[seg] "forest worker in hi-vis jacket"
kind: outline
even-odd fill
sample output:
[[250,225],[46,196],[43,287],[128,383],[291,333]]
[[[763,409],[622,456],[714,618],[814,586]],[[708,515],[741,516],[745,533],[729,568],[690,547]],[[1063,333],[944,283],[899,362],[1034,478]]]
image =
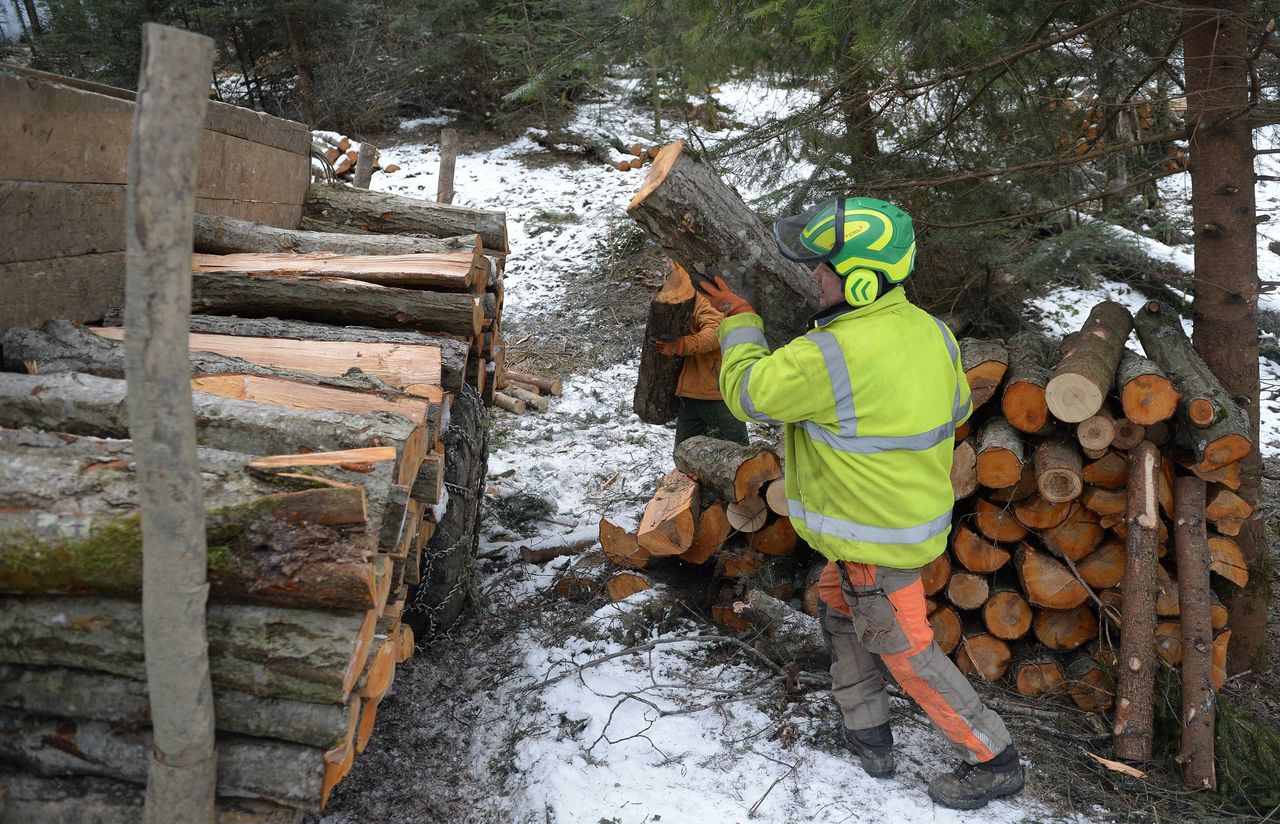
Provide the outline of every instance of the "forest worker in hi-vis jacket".
[[822,623],[832,651],[833,694],[844,716],[844,739],[872,776],[891,776],[895,766],[883,667],[924,710],[961,755],[961,766],[930,781],[929,794],[936,802],[956,809],[975,809],[1024,787],[1020,760],[1003,720],[981,702],[971,684],[936,644],[927,618],[920,569],[945,551],[954,500],[950,477],[955,429],[971,414],[970,394],[954,336],[944,323],[910,303],[901,285],[913,270],[916,248],[911,218],[897,207],[875,198],[836,198],[774,225],[774,238],[785,257],[811,266],[821,303],[806,334],[770,353],[759,314],[718,276],[697,286],[726,317],[719,328],[722,363],[719,380],[724,399],[738,419],[785,424],[785,484],[790,518],[798,534],[829,561],[821,579]]

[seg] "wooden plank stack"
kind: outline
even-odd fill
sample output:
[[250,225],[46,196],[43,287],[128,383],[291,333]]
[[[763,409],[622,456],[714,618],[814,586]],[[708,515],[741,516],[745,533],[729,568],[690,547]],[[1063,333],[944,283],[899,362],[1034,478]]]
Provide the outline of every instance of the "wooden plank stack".
[[[217,219],[222,254],[195,254],[190,356],[209,544],[209,639],[219,738],[219,795],[238,820],[289,820],[290,811],[319,810],[371,739],[380,702],[418,641],[446,628],[463,607],[476,541],[487,452],[487,411],[480,392],[494,371],[482,341],[499,335],[500,271],[475,231],[445,240],[451,250],[360,253],[361,236],[329,235],[343,251],[276,252],[281,238],[299,246],[320,243],[315,232],[271,229],[261,251],[245,247],[265,227]],[[120,342],[129,330],[50,321],[38,329],[13,327],[2,340],[6,372],[0,372],[0,735],[0,781],[21,789],[20,808],[38,821],[58,810],[129,821],[145,778],[149,740],[139,592],[141,554]],[[468,210],[455,206],[454,224],[464,224]]]

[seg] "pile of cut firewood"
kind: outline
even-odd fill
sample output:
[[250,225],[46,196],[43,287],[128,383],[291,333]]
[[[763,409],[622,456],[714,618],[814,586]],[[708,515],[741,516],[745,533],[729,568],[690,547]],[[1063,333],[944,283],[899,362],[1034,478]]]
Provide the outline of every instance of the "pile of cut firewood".
[[493,404],[498,407],[514,414],[521,415],[528,411],[543,412],[549,408],[549,397],[559,397],[562,393],[563,384],[562,380],[504,368],[496,374]]
[[[371,738],[379,704],[418,641],[444,629],[463,608],[476,541],[488,441],[484,390],[493,386],[505,225],[503,215],[360,192],[345,198],[335,191],[322,201],[331,232],[279,230],[219,217],[197,216],[190,357],[209,551],[209,642],[219,739],[219,791],[228,807],[263,819],[291,810],[319,810]],[[0,754],[6,784],[21,783],[24,803],[125,803],[145,781],[150,741],[139,600],[141,551],[121,341],[130,331],[110,316],[100,328],[53,320],[39,329],[13,328],[3,337],[0,407]],[[412,218],[425,209],[439,226],[429,230],[422,219],[400,236],[365,234],[337,227],[393,212]],[[360,212],[361,195],[378,200]]]
[[372,171],[381,171],[389,174],[399,171],[399,165],[392,163],[382,166],[377,148],[362,144],[336,132],[317,130],[312,132],[313,138],[312,151],[323,158],[332,166],[335,174],[341,177],[354,175],[361,152],[368,151],[372,153]]

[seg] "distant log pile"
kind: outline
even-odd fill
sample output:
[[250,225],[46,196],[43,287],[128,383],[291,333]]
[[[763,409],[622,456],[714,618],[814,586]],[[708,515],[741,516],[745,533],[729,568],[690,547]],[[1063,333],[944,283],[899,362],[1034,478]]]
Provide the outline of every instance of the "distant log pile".
[[[408,234],[363,248],[369,235],[333,234],[333,250],[324,249],[318,232],[277,230],[223,218],[207,221],[196,243],[212,243],[218,253],[193,256],[193,315],[189,342],[209,552],[208,633],[219,742],[219,796],[246,800],[244,821],[281,819],[290,810],[320,810],[373,734],[378,707],[415,645],[452,623],[465,603],[486,467],[488,415],[483,395],[501,366],[502,261],[506,242],[501,213],[432,206],[432,221],[453,227],[434,238]],[[56,807],[128,819],[137,787],[145,782],[150,737],[140,615],[141,544],[119,325],[92,328],[52,320],[39,329],[13,327],[1,342],[6,372],[0,372],[0,768],[19,808],[38,819]],[[376,196],[409,215],[419,205],[408,199]],[[503,246],[492,255],[482,239],[484,233],[503,237]],[[354,221],[359,194],[343,199]]]
[[312,132],[312,151],[323,157],[332,166],[334,173],[340,177],[354,177],[361,154],[367,152],[371,157],[373,171],[380,171],[389,174],[399,171],[399,165],[391,163],[382,166],[380,156],[376,148],[371,146],[367,148],[362,144],[336,132],[316,130]]

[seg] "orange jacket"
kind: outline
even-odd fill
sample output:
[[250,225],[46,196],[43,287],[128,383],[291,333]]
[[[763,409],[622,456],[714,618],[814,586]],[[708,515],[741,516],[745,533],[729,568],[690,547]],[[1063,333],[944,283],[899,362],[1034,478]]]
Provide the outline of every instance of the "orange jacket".
[[695,304],[690,334],[681,337],[685,359],[676,390],[677,396],[706,400],[718,400],[722,398],[718,385],[721,353],[717,330],[725,315],[715,309],[708,299],[695,291]]

